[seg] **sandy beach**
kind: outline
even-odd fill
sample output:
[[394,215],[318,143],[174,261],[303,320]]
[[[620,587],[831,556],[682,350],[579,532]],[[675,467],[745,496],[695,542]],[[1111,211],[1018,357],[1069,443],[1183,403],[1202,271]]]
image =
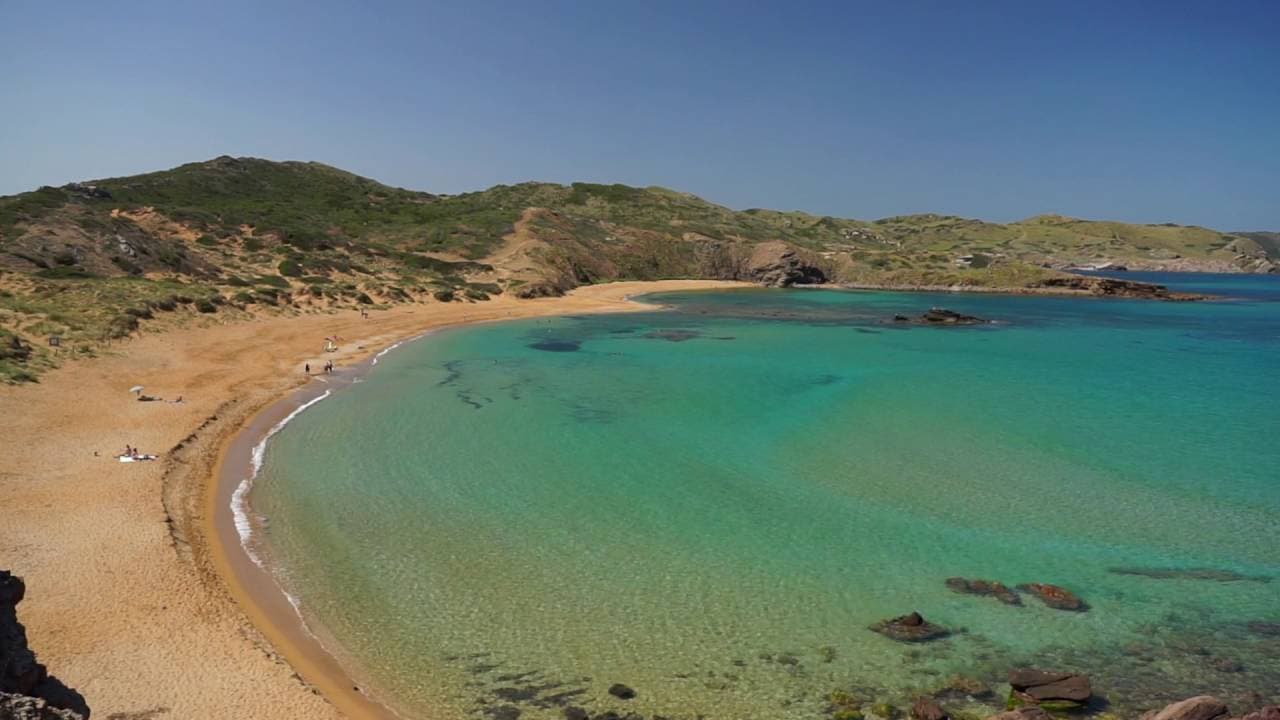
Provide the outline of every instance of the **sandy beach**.
[[[82,694],[96,717],[255,718],[374,717],[383,712],[352,689],[339,668],[289,629],[298,623],[286,604],[263,607],[264,592],[249,592],[233,566],[239,552],[214,525],[220,462],[245,427],[269,420],[260,413],[308,382],[303,363],[317,373],[326,358],[348,368],[395,342],[441,326],[548,315],[650,309],[627,298],[645,292],[740,286],[744,283],[705,281],[622,282],[581,288],[562,298],[396,306],[363,319],[357,311],[260,319],[197,329],[150,334],[115,347],[113,355],[70,363],[34,384],[0,388],[0,450],[6,459],[0,471],[0,566],[26,579],[28,600],[18,609],[33,648],[55,677]],[[120,463],[113,459],[127,444],[161,456],[155,463]],[[184,402],[137,402],[128,389],[143,384],[146,394]],[[342,337],[338,353],[322,353],[325,336]]]

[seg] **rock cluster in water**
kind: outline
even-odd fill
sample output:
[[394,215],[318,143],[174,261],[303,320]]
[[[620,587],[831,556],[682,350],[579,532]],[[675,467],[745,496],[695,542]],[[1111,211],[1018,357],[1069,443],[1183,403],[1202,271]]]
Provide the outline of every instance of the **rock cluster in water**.
[[990,321],[974,316],[960,313],[944,308],[935,307],[917,317],[911,317],[904,315],[894,315],[893,322],[907,324],[933,325],[948,326],[985,324]]
[[1003,603],[1010,605],[1022,605],[1021,597],[1012,589],[1000,582],[978,579],[968,579],[961,577],[952,577],[945,581],[946,586],[953,591],[959,593],[993,597]]
[[[946,586],[954,592],[982,596],[991,596],[1008,605],[1021,605],[1022,601],[1019,593],[998,581],[957,577],[952,577],[945,580]],[[1085,612],[1090,608],[1081,598],[1071,591],[1056,585],[1044,583],[1029,583],[1016,586],[1016,590],[1028,593],[1038,598],[1047,606],[1055,609],[1078,612]]]
[[21,579],[6,570],[0,570],[0,718],[7,720],[85,720],[90,712],[79,695],[48,675],[46,668],[38,662],[34,653],[28,646],[25,629],[17,620],[16,607],[25,597],[25,585]]

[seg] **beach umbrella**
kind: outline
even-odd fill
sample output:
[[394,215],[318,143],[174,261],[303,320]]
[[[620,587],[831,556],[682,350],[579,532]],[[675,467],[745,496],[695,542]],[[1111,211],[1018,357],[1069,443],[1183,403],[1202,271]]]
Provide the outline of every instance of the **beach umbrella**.
[[131,388],[128,392],[136,394],[140,393],[145,387],[138,385]]

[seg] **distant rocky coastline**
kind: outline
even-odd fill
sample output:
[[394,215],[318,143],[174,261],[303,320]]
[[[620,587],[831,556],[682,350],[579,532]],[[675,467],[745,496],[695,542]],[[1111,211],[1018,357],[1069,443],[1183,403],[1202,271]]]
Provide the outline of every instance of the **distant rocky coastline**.
[[1076,275],[1051,277],[1023,286],[955,285],[936,285],[932,284],[845,282],[831,284],[825,287],[860,290],[880,290],[914,292],[952,292],[1020,295],[1051,295],[1129,298],[1168,301],[1196,301],[1213,299],[1213,296],[1194,293],[1175,292],[1162,285],[1136,281]]

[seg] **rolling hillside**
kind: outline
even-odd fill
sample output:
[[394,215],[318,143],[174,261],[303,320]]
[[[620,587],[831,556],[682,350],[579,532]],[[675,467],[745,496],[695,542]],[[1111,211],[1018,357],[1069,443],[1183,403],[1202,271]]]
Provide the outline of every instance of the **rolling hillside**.
[[160,172],[51,187],[0,199],[0,380],[28,380],[57,360],[44,348],[50,335],[62,339],[61,354],[91,354],[147,325],[160,328],[265,312],[309,312],[356,305],[377,306],[403,302],[478,302],[503,292],[525,297],[556,294],[580,284],[622,279],[709,277],[786,284],[805,282],[1034,288],[1057,276],[1056,269],[1111,263],[1131,268],[1260,272],[1275,271],[1280,261],[1280,242],[1270,233],[1225,233],[1205,228],[1087,221],[1048,215],[1004,225],[950,216],[916,215],[866,221],[760,209],[736,211],[672,190],[619,185],[526,183],[459,195],[437,195],[391,187],[322,164],[221,157]]

